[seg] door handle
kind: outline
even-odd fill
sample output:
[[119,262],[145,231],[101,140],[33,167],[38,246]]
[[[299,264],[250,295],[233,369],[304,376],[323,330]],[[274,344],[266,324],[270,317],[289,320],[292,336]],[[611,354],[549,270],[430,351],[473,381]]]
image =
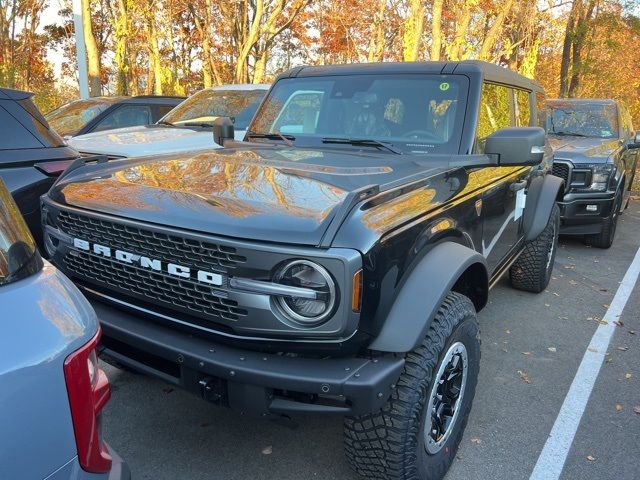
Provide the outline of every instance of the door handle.
[[509,187],[511,191],[515,192],[524,189],[527,185],[527,181],[525,180],[521,181],[520,181],[512,183]]

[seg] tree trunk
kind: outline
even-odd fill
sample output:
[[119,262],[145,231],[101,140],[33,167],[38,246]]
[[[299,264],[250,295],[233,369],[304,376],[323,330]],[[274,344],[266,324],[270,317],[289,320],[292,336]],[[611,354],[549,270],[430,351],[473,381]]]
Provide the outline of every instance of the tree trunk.
[[493,24],[488,31],[482,43],[478,57],[481,60],[491,60],[491,53],[497,40],[501,35],[505,19],[510,12],[514,2],[514,0],[506,0],[503,5]]
[[129,67],[128,61],[127,42],[129,33],[127,0],[117,0],[117,10],[113,15],[115,35],[116,40],[114,61],[117,71],[116,95],[129,95],[128,81]]
[[162,65],[159,48],[155,15],[156,13],[154,4],[151,0],[149,3],[148,22],[148,37],[150,49],[150,66],[153,70],[153,93],[156,95],[163,95],[162,82]]
[[385,16],[387,0],[378,0],[378,10],[375,15],[370,30],[370,40],[369,42],[367,60],[370,62],[377,62],[382,60],[384,49]]
[[572,39],[574,34],[574,30],[579,11],[582,7],[582,0],[574,0],[568,17],[563,46],[560,71],[560,84],[559,97],[563,98],[568,95],[569,85],[569,72],[571,64],[571,55],[573,43]]
[[410,0],[410,6],[408,15],[405,21],[405,26],[403,38],[403,61],[415,61],[418,59],[424,25],[424,15],[425,9],[422,0]]
[[442,33],[441,28],[443,0],[434,0],[432,10],[432,42],[431,47],[430,60],[435,61],[440,60],[442,40]]
[[568,91],[568,97],[574,97],[577,95],[582,73],[582,57],[581,53],[587,37],[588,32],[590,27],[591,19],[595,6],[597,0],[588,0],[587,8],[583,15],[580,16],[579,21],[574,32],[572,63],[572,73]]
[[100,57],[92,26],[91,19],[90,0],[81,0],[83,28],[84,30],[84,38],[87,52],[89,85],[89,95],[93,97],[101,95],[100,62]]

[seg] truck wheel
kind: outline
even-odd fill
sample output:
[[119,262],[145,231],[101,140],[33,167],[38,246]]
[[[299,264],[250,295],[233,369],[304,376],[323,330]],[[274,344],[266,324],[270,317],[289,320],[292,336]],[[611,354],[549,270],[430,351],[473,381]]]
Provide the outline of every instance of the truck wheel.
[[509,273],[511,285],[516,289],[538,293],[546,288],[550,280],[555,258],[558,241],[560,212],[558,205],[554,204],[546,227],[534,240],[527,242],[519,257],[510,268]]
[[614,241],[617,225],[618,217],[621,212],[622,196],[619,191],[615,198],[614,207],[611,214],[603,223],[601,232],[598,234],[585,236],[585,244],[604,249],[610,248]]
[[378,412],[356,417],[346,417],[344,425],[345,450],[348,461],[356,472],[368,479],[403,480],[433,480],[443,478],[454,459],[468,419],[476,387],[480,358],[479,328],[473,303],[465,296],[451,291],[440,307],[421,345],[407,354],[404,370],[384,407]]

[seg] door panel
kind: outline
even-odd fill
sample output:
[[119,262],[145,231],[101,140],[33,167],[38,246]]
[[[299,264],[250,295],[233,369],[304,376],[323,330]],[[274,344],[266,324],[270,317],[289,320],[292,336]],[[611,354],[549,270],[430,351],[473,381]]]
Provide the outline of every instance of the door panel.
[[518,195],[523,195],[525,184],[531,170],[531,167],[498,167],[492,170],[498,183],[484,192],[482,199],[483,234],[482,245],[482,253],[485,257],[490,271],[494,272],[507,258],[510,252],[523,236],[521,225],[523,212],[521,208],[516,209],[516,199]]

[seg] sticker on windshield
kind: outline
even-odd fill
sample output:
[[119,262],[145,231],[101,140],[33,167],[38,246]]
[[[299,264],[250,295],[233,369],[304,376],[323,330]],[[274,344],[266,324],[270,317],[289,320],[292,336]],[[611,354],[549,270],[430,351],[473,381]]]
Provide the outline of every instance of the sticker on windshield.
[[441,91],[446,91],[450,88],[450,84],[447,82],[442,82],[439,87]]

